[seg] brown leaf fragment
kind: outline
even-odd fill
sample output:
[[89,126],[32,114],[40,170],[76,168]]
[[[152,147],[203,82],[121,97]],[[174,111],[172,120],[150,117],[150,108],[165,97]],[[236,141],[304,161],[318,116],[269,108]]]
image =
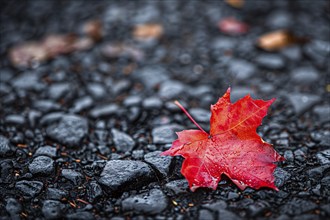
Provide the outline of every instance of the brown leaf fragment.
[[68,34],[66,35],[50,35],[45,38],[42,43],[42,47],[44,47],[47,51],[48,55],[53,58],[59,54],[64,54],[72,52],[74,49],[73,45],[77,39],[77,37],[73,34]]
[[225,0],[226,3],[231,6],[235,8],[242,8],[245,2],[244,0]]
[[102,39],[103,35],[102,24],[100,20],[91,20],[87,22],[86,22],[83,27],[83,32],[89,37],[95,41],[98,41]]
[[112,59],[116,58],[125,57],[138,61],[140,61],[144,59],[144,52],[139,49],[132,46],[121,43],[116,43],[118,44],[107,44],[102,47],[101,51],[102,55],[108,58]]
[[286,30],[279,30],[265,34],[260,37],[259,38],[257,42],[257,46],[265,50],[270,51],[274,51],[279,50],[293,44],[298,43],[303,43],[307,40],[306,39],[299,37],[296,36],[290,32]]
[[163,26],[160,24],[155,24],[150,23],[152,24],[142,24],[136,25],[133,31],[133,35],[135,39],[142,40],[158,39],[163,35],[164,29],[163,31]]
[[14,66],[21,67],[33,66],[31,65],[34,63],[39,63],[44,61],[48,59],[48,55],[47,50],[38,43],[36,42],[27,42],[27,43],[19,45],[14,47],[9,50],[9,57]]

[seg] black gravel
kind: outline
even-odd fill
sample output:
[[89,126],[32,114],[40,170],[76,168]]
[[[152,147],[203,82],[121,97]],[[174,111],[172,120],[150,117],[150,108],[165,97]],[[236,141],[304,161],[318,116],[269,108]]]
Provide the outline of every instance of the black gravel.
[[[247,0],[241,9],[234,8],[221,1],[47,1],[36,0],[32,1],[7,1],[1,4],[0,85],[0,219],[174,219],[232,219],[317,220],[330,219],[330,3],[326,0],[302,1],[257,1]],[[195,192],[190,191],[187,182],[180,173],[182,158],[163,157],[158,154],[170,147],[178,131],[196,128],[172,101],[179,100],[191,113],[204,129],[209,129],[209,106],[215,103],[229,86],[233,88],[231,100],[235,101],[249,93],[252,97],[264,99],[277,98],[257,132],[287,160],[279,164],[274,174],[279,192],[268,189],[253,190],[249,188],[241,191],[224,175],[216,190],[199,189]],[[9,50],[14,46],[29,41],[37,41],[51,34],[75,33],[83,37],[82,27],[87,21],[97,19],[102,23],[103,37],[88,50],[59,55],[43,63],[35,63],[30,67],[15,67],[9,60]],[[277,29],[287,29],[296,35],[308,40],[303,44],[296,44],[275,52],[267,52],[255,46],[259,36]],[[221,19],[233,16],[251,26],[247,34],[238,36],[230,36],[220,32],[217,25]],[[132,35],[135,24],[154,23],[163,25],[164,33],[159,39],[137,40]]]

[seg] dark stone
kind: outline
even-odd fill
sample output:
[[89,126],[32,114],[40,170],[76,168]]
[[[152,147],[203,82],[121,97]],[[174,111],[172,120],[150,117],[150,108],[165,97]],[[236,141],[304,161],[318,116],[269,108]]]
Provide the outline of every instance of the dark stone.
[[35,158],[29,166],[29,169],[32,174],[49,175],[53,173],[54,169],[54,161],[50,157],[44,156],[39,156]]
[[172,143],[177,137],[175,133],[176,132],[184,130],[182,129],[184,128],[180,126],[175,124],[171,124],[169,125],[165,125],[157,127],[155,127],[152,131],[153,143],[156,144],[161,144]]
[[132,211],[136,213],[142,214],[149,214],[151,215],[161,213],[167,208],[167,199],[165,195],[161,190],[157,189],[153,189],[148,192],[127,198],[122,201],[122,207],[123,211]]
[[153,170],[145,163],[140,161],[120,160],[109,160],[101,173],[101,176],[98,182],[103,185],[107,187],[110,191],[117,191],[115,190],[123,191],[132,188],[136,189],[141,186],[154,180],[155,176]]
[[25,196],[28,198],[32,198],[39,194],[41,191],[43,187],[43,183],[39,181],[32,181],[22,180],[17,182],[16,181],[15,188],[18,190]]
[[319,162],[321,165],[328,164],[330,163],[330,149],[328,149],[323,151],[322,151],[316,154],[316,157]]
[[94,108],[90,111],[90,116],[94,118],[98,118],[106,116],[110,116],[111,115],[116,114],[119,109],[119,106],[115,104],[107,104],[109,105],[102,106],[98,106]]
[[11,80],[13,87],[15,87],[17,89],[23,89],[27,90],[39,88],[37,87],[40,85],[38,76],[36,73],[30,72],[26,72],[18,76]]
[[290,13],[286,11],[282,10],[277,10],[268,15],[267,18],[266,22],[267,26],[268,27],[272,29],[289,28],[293,21],[293,19]]
[[42,211],[42,212],[45,218],[48,219],[57,219],[61,217],[62,217],[64,206],[65,205],[60,202],[55,200],[46,200],[43,202]]
[[3,184],[8,184],[12,182],[13,180],[14,174],[14,170],[13,163],[11,159],[7,159],[5,160],[0,160],[0,183]]
[[134,150],[132,153],[132,158],[136,160],[142,160],[144,156],[144,151],[142,150]]
[[90,95],[96,99],[100,99],[105,97],[106,93],[107,93],[106,90],[102,84],[96,83],[89,83],[87,86],[87,90]]
[[153,151],[155,152],[151,152],[145,155],[144,158],[145,162],[149,163],[150,164],[159,171],[160,174],[164,177],[166,177],[168,174],[172,163],[173,157],[167,156],[163,156],[159,155],[163,152],[159,151]]
[[151,110],[156,109],[160,109],[163,105],[163,103],[161,99],[157,97],[150,97],[145,99],[144,98],[142,105],[145,109]]
[[330,169],[330,164],[326,164],[315,168],[313,168],[307,171],[308,176],[315,179],[321,179],[323,176],[325,172],[326,171]]
[[75,213],[67,214],[66,217],[66,219],[71,220],[93,220],[95,219],[92,213],[85,211],[78,211]]
[[318,207],[317,206],[314,202],[301,199],[297,198],[294,198],[288,202],[280,208],[281,210],[281,212],[291,215],[299,215],[313,210]]
[[208,123],[210,122],[210,118],[211,114],[209,110],[207,110],[200,108],[191,108],[189,111],[192,117],[198,122]]
[[42,126],[49,125],[58,121],[65,115],[63,112],[53,112],[55,113],[51,113],[47,114],[41,118],[40,123]]
[[90,201],[92,202],[96,200],[98,198],[103,195],[103,192],[101,187],[97,182],[93,181],[89,183],[87,187],[87,195]]
[[174,192],[175,194],[186,193],[189,191],[189,185],[186,179],[181,179],[177,180],[174,180],[165,184],[165,188]]
[[292,175],[283,169],[279,167],[278,166],[275,170],[273,176],[274,174],[275,180],[275,185],[278,187],[280,187],[284,185],[286,181],[290,179],[291,176]]
[[49,146],[45,146],[43,147],[39,147],[34,154],[34,156],[38,156],[42,155],[54,158],[55,156],[56,158],[57,149],[54,147]]
[[201,219],[206,220],[214,220],[215,218],[215,217],[212,212],[209,212],[211,211],[205,209],[201,209],[200,211],[199,209],[198,216],[199,216],[198,219],[203,220]]
[[121,152],[125,152],[132,151],[135,145],[135,141],[132,138],[132,137],[125,133],[113,128],[111,131],[113,138],[114,144],[115,142],[115,146],[117,150],[117,151]]
[[234,200],[238,198],[239,198],[239,194],[235,192],[229,192],[227,198],[229,200]]
[[319,106],[315,106],[313,110],[313,112],[316,116],[317,114],[318,119],[322,122],[329,122],[330,120],[330,106],[328,105],[321,105]]
[[220,209],[219,211],[218,209],[218,219],[226,219],[237,220],[241,220],[241,218],[234,213],[230,211],[224,209]]
[[300,47],[298,46],[291,46],[286,48],[285,48],[281,50],[281,52],[284,56],[290,60],[294,61],[298,61],[300,60],[302,56],[302,52]]
[[330,51],[330,42],[326,41],[317,40],[315,39],[305,45],[304,50],[305,54],[313,60],[317,65],[322,66],[328,62]]
[[89,96],[86,96],[82,97],[76,100],[73,105],[72,110],[74,112],[79,112],[85,110],[89,108],[93,105],[93,99]]
[[287,150],[284,152],[284,156],[285,160],[290,162],[294,161],[294,156],[292,151],[291,150]]
[[167,70],[160,66],[147,66],[149,67],[144,67],[144,68],[135,73],[135,77],[140,80],[142,81],[142,82],[146,87],[147,88],[152,88],[164,81],[165,81],[169,78],[168,75]]
[[247,95],[250,94],[252,98],[256,98],[256,96],[255,91],[249,88],[245,87],[234,87],[231,91],[230,98],[231,102],[235,102]]
[[263,54],[258,56],[257,56],[255,60],[257,64],[261,66],[262,67],[273,70],[278,70],[284,68],[285,65],[285,61],[281,56],[273,54]]
[[212,48],[215,50],[228,50],[232,49],[237,45],[237,41],[235,39],[228,37],[217,37],[212,43]]
[[270,205],[265,201],[258,201],[254,203],[250,205],[249,205],[248,209],[249,211],[249,215],[252,217],[258,216],[259,215],[266,211],[268,208],[269,210]]
[[135,95],[130,96],[126,97],[123,103],[124,105],[128,107],[132,106],[136,106],[141,105],[139,104],[143,101],[142,100],[141,96]]
[[11,153],[11,149],[9,141],[7,138],[1,135],[0,136],[0,157],[3,157]]
[[169,80],[164,82],[160,85],[159,94],[159,96],[167,100],[175,98],[181,95],[185,90],[185,85],[179,81]]
[[47,191],[47,199],[54,200],[63,200],[61,199],[66,198],[68,197],[68,193],[65,191],[59,189],[53,188],[48,188]]
[[7,123],[19,125],[24,125],[25,123],[25,118],[21,115],[9,115],[5,117],[5,122]]
[[81,173],[71,169],[62,169],[61,174],[63,177],[69,180],[75,184],[76,185],[80,185],[83,181],[84,177]]
[[70,146],[79,146],[83,138],[87,135],[88,129],[88,125],[87,120],[79,116],[75,115],[66,115],[62,117],[57,125],[54,125],[48,126],[47,131],[47,135],[56,141],[62,144]]
[[300,149],[298,149],[294,151],[294,155],[295,159],[299,161],[304,162],[306,158],[305,152]]
[[16,220],[20,219],[19,213],[20,214],[22,210],[22,205],[14,198],[9,198],[7,199],[6,200],[6,204],[5,208],[6,210],[9,214],[11,219]]
[[289,93],[291,94],[287,94],[287,96],[294,109],[295,113],[298,115],[302,114],[307,111],[311,109],[314,105],[321,101],[321,98],[318,96],[313,94],[295,93]]
[[50,86],[48,90],[48,95],[50,99],[57,100],[63,97],[69,92],[70,92],[71,88],[69,83],[57,83],[50,85]]
[[225,201],[220,200],[212,203],[202,205],[202,207],[209,209],[213,211],[223,210],[226,209],[227,205]]
[[318,81],[319,79],[319,75],[316,69],[312,67],[301,67],[294,69],[291,73],[291,77],[294,82],[300,84],[312,84]]
[[60,105],[56,103],[52,100],[38,100],[33,102],[33,108],[37,110],[45,113],[47,112],[59,110],[61,107]]
[[232,76],[236,79],[241,80],[245,80],[249,78],[255,74],[257,70],[255,66],[251,63],[244,60],[234,59],[230,61],[228,65],[228,69]]

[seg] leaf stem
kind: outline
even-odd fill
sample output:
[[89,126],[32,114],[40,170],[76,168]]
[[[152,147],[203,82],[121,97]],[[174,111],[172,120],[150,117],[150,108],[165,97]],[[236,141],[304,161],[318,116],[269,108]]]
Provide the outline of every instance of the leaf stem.
[[174,102],[186,115],[202,132],[207,133],[192,117],[184,107],[176,100]]

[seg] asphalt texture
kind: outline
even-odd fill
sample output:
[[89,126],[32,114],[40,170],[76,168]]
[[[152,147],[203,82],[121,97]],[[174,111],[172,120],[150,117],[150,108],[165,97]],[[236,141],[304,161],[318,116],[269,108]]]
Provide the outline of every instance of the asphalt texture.
[[[0,117],[0,219],[110,219],[114,220],[135,219],[199,219],[203,220],[228,219],[324,220],[330,218],[330,76],[329,68],[330,46],[330,1],[248,1],[239,9],[220,1],[7,1],[1,4]],[[180,171],[183,158],[177,157],[160,157],[159,153],[169,148],[176,137],[175,132],[195,127],[172,101],[179,100],[206,131],[209,127],[210,105],[215,103],[228,87],[232,88],[232,102],[248,94],[259,99],[277,98],[258,132],[263,139],[271,144],[286,160],[280,163],[274,174],[279,191],[264,188],[257,190],[248,188],[241,192],[225,175],[215,191],[203,188],[192,193]],[[48,35],[74,33],[83,37],[82,27],[90,20],[99,20],[103,34],[93,33],[89,35],[97,40],[88,49],[72,51],[55,55],[45,61],[33,63],[29,66],[19,66],[10,59],[10,49],[27,41],[39,41]],[[281,29],[286,29],[307,40],[270,52],[257,47],[255,42],[262,34]],[[220,32],[218,22],[227,17],[234,17],[249,25],[248,33],[232,35]],[[137,39],[133,31],[136,24],[154,23],[163,29],[146,33],[152,39]]]

